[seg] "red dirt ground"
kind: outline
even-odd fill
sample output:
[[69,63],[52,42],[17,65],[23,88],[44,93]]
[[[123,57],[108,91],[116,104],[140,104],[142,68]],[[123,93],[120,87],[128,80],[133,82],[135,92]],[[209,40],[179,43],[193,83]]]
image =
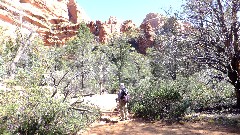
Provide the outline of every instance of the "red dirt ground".
[[163,122],[154,122],[148,123],[137,119],[133,120],[123,121],[118,121],[117,123],[111,122],[107,123],[103,122],[99,122],[92,124],[90,128],[85,132],[84,131],[83,135],[239,135],[240,133],[240,129],[237,129],[232,127],[228,127],[218,126],[213,124],[209,124],[205,122],[191,123],[188,122],[183,124],[167,124]]
[[[206,122],[202,122],[200,121],[193,123],[191,122],[168,124],[164,122],[156,121],[158,122],[148,122],[138,119],[134,119],[130,117],[130,120],[124,121],[119,121],[119,114],[117,114],[111,115],[111,113],[107,113],[108,117],[113,121],[109,122],[99,121],[92,124],[85,132],[81,133],[83,135],[240,135],[240,128],[236,128],[228,126],[222,126],[214,124],[210,124]],[[114,95],[108,95],[112,97],[108,99],[107,100],[107,95],[103,96],[103,98],[107,101],[103,103],[106,105],[108,103],[114,104]],[[111,108],[109,111],[112,110]]]

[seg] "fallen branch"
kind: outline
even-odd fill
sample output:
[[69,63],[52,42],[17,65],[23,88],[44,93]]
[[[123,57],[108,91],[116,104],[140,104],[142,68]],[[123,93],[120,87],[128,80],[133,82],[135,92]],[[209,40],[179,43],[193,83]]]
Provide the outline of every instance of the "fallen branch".
[[84,102],[84,98],[82,101],[78,101],[78,100],[70,104],[70,106],[72,106],[78,103],[80,103],[80,104]]
[[91,113],[93,112],[87,109],[81,108],[70,107],[70,109],[73,109],[79,111],[89,112]]
[[79,103],[83,103],[84,101],[83,99],[82,101],[78,101],[74,102],[74,104]]
[[80,95],[84,97],[87,96],[91,96],[96,94],[86,94],[84,95]]

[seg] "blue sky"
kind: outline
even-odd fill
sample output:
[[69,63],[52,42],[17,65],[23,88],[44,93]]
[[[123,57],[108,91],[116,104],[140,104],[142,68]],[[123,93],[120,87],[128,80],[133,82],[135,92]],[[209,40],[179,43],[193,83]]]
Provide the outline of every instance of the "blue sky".
[[128,20],[133,20],[134,23],[139,26],[147,14],[151,12],[163,14],[164,15],[165,14],[164,10],[168,10],[171,6],[173,10],[173,11],[182,9],[181,8],[182,3],[182,0],[77,0],[77,4],[78,3],[80,7],[82,7],[91,20],[95,21],[96,20],[107,21],[110,16],[115,16],[119,20],[123,20],[121,21]]

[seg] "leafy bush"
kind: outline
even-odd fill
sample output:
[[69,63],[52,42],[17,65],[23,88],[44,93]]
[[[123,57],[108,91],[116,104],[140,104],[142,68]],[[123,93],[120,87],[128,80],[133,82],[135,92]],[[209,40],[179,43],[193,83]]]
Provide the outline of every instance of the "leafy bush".
[[[77,94],[83,94],[86,90],[82,88],[80,92],[79,88],[80,84],[85,84],[85,82],[79,83],[82,80],[89,76],[81,75],[79,74],[86,74],[85,69],[89,69],[89,65],[84,64],[84,68],[79,69],[81,63],[82,57],[80,59],[71,59],[66,51],[68,47],[44,47],[43,43],[40,39],[30,38],[30,35],[26,35],[21,32],[16,32],[16,39],[6,39],[4,43],[0,40],[1,45],[0,50],[0,84],[5,81],[8,80],[9,89],[0,90],[0,134],[73,134],[79,131],[98,118],[100,113],[97,108],[87,106],[82,104],[70,106],[69,99]],[[86,55],[91,53],[91,46],[87,46],[91,41],[86,42],[87,39],[81,38],[73,41],[74,43],[83,41],[85,46],[81,45],[80,49],[85,50],[89,50],[84,57],[86,61],[90,58]],[[74,47],[79,47],[79,44],[74,44]],[[87,85],[86,85],[91,92],[91,87]],[[77,50],[78,54],[83,51]],[[84,34],[78,36],[84,36]],[[93,86],[96,84],[90,84]]]
[[174,81],[172,82],[162,82],[153,86],[151,86],[149,90],[145,89],[145,92],[139,95],[139,97],[135,96],[130,104],[131,109],[135,114],[136,116],[141,117],[152,120],[153,119],[163,119],[161,118],[168,119],[177,119],[182,116],[185,112],[188,106],[183,100],[182,96],[178,90],[178,87],[176,86]]
[[[208,82],[208,80],[212,80],[207,74],[204,78],[203,76],[206,71],[202,71],[194,74],[188,77],[179,77],[175,80],[163,80],[158,82],[153,80],[152,82],[150,78],[148,79],[142,80],[141,84],[137,87],[130,89],[131,99],[132,97],[129,107],[130,109],[136,116],[141,117],[148,119],[175,119],[175,120],[181,117],[186,113],[197,112],[205,110],[215,110],[220,109],[223,107],[230,107],[234,103],[233,98],[234,100],[234,91],[230,91],[229,89],[233,89],[229,83],[222,81],[215,83]],[[204,82],[207,81],[208,83]]]
[[[212,79],[209,75],[206,75],[206,70],[204,70],[200,72],[195,74],[188,78],[186,91],[183,92],[183,98],[191,102],[191,110],[199,111],[211,108],[215,108],[227,106],[229,107],[233,105],[234,103],[234,95],[233,86],[225,81],[223,80],[221,81]],[[211,71],[211,75],[213,72],[215,71]]]
[[0,134],[8,133],[13,134],[19,134],[17,133],[24,134],[71,134],[76,133],[85,127],[98,118],[100,113],[97,108],[86,107],[82,105],[80,106],[85,108],[90,111],[79,111],[70,107],[69,103],[63,102],[63,97],[60,96],[55,98],[51,98],[48,89],[41,87],[36,87],[38,88],[26,89],[27,90],[12,89],[9,91],[1,91],[0,100],[1,104],[0,109],[1,117],[1,121]]

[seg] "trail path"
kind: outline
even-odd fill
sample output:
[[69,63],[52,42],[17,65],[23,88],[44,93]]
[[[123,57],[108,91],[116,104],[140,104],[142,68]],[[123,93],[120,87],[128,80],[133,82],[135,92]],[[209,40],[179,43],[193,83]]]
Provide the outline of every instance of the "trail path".
[[[135,119],[130,116],[131,119],[126,121],[119,121],[119,116],[118,112],[112,113],[111,112],[116,106],[113,105],[115,101],[114,95],[106,94],[108,95],[102,95],[97,98],[103,97],[104,101],[102,102],[106,105],[101,105],[104,106],[108,106],[104,109],[103,107],[102,110],[110,112],[104,114],[103,119],[107,118],[105,119],[108,121],[99,121],[92,124],[82,135],[240,135],[240,130],[239,128],[229,127],[219,126],[221,125],[210,124],[206,122],[202,122],[190,123],[192,122],[180,123],[168,124],[163,122],[157,121],[159,122],[147,122],[140,119]],[[100,104],[100,101],[96,103]],[[105,110],[106,108],[110,110]]]

